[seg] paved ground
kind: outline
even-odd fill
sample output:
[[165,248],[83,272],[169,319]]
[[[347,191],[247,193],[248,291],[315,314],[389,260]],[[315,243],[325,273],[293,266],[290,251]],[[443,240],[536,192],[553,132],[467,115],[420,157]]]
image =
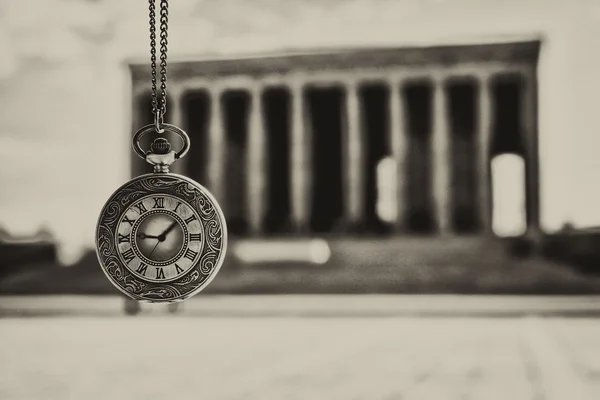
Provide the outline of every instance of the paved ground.
[[[264,316],[245,314],[212,316],[193,311],[201,304],[189,302],[179,315],[170,315],[162,308],[147,309],[137,317],[96,312],[86,316],[82,309],[70,314],[30,318],[5,316],[0,322],[0,399],[52,400],[57,399],[242,399],[278,400],[293,399],[387,399],[503,399],[563,399],[583,400],[600,398],[600,320],[580,317],[541,317],[527,311],[518,316],[435,316],[425,317],[358,314],[326,318],[321,315],[299,317],[293,313]],[[461,301],[469,304],[492,302],[484,297]],[[230,303],[231,310],[237,299],[226,298],[220,304]],[[371,305],[383,304],[382,299],[370,298]],[[92,304],[94,300],[79,299],[81,304]],[[119,307],[120,299],[107,299]],[[0,299],[4,309],[8,308],[4,299]],[[272,308],[278,305],[270,298]]]
[[[231,317],[250,316],[254,317],[277,316],[361,317],[414,316],[520,316],[532,314],[546,316],[600,316],[600,296],[595,295],[577,296],[526,296],[504,295],[305,295],[208,295],[200,294],[179,304],[184,315],[191,316]],[[116,296],[78,296],[64,295],[60,296],[0,296],[0,317],[17,316],[118,316],[123,314],[124,298]],[[157,314],[164,313],[166,305],[142,304],[142,314]]]

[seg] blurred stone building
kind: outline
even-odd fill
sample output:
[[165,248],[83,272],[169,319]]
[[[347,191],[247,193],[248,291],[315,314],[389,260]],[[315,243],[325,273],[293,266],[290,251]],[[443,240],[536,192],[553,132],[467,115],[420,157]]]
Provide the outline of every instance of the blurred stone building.
[[[328,234],[383,233],[486,234],[491,231],[491,157],[504,153],[520,154],[525,162],[528,229],[533,233],[539,230],[538,201],[538,160],[536,116],[536,71],[540,42],[535,40],[476,45],[335,50],[289,54],[285,51],[258,57],[171,62],[169,121],[186,129],[194,142],[193,152],[173,169],[192,177],[210,188],[223,206],[233,235]],[[134,127],[151,123],[147,63],[133,66]],[[134,159],[134,175],[151,171],[151,166],[140,159]],[[389,157],[392,169],[382,164]],[[378,206],[387,198],[387,209]]]
[[[552,230],[568,221],[580,226],[600,221],[600,190],[586,185],[598,175],[595,97],[600,88],[594,65],[599,60],[600,8],[595,1],[496,0],[296,1],[189,0],[172,2],[169,16],[168,121],[184,127],[192,138],[192,151],[173,168],[207,186],[223,205],[233,237],[329,236],[382,235],[492,237],[495,201],[502,198],[492,172],[492,160],[503,154],[517,154],[523,162],[522,175],[514,186],[523,192],[523,233],[536,237],[541,229]],[[12,193],[0,199],[1,221],[10,230],[30,229],[45,221],[65,242],[91,246],[96,217],[106,198],[126,179],[150,169],[131,152],[130,133],[151,120],[149,93],[150,76],[147,2],[129,0],[6,2],[0,5],[0,47],[5,55],[0,62],[0,150],[15,172],[0,172],[1,183]]]

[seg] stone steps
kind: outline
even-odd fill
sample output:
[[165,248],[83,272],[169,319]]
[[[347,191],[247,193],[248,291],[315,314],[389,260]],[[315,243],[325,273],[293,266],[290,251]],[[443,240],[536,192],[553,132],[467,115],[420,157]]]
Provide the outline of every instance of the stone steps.
[[433,265],[446,266],[450,264],[473,264],[477,265],[505,263],[509,257],[503,244],[496,240],[474,237],[442,238],[396,238],[380,240],[356,240],[330,241],[332,253],[342,261],[351,264],[371,266],[390,266],[394,268],[403,265]]
[[[235,250],[230,253],[221,271],[205,291],[206,294],[247,293],[461,293],[565,294],[582,293],[600,293],[600,283],[565,266],[538,259],[520,260],[511,258],[506,252],[502,242],[479,238],[394,238],[390,239],[332,239],[328,241],[332,257],[324,264],[277,262],[247,264],[235,258]],[[0,293],[29,293],[112,294],[116,291],[102,273],[93,251],[74,267],[46,265],[24,269],[0,281]]]

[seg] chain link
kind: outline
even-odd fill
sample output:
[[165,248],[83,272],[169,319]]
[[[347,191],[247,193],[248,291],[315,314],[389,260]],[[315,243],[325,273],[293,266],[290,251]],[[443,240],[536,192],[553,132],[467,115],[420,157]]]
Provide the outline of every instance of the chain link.
[[160,95],[157,88],[156,43],[156,13],[155,0],[149,0],[150,39],[151,53],[151,62],[152,110],[155,120],[157,131],[162,131],[160,126],[163,122],[163,118],[166,112],[167,64],[167,49],[168,11],[168,0],[161,0],[160,3],[160,87]]

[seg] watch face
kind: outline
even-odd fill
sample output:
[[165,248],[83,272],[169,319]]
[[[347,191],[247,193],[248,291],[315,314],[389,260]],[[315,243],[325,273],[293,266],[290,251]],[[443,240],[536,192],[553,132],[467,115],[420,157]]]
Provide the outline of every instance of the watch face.
[[199,216],[188,204],[173,196],[163,194],[161,195],[151,195],[140,199],[127,208],[121,217],[117,227],[118,251],[120,257],[124,264],[132,273],[145,280],[159,282],[166,282],[179,278],[184,274],[198,261],[203,243],[203,231]]
[[133,179],[117,189],[104,206],[99,217],[96,235],[96,250],[101,267],[113,285],[126,295],[139,301],[168,302],[183,300],[199,292],[209,284],[218,272],[223,262],[227,245],[227,230],[224,216],[217,202],[206,189],[192,180],[180,175],[167,173],[163,174],[146,174]]

